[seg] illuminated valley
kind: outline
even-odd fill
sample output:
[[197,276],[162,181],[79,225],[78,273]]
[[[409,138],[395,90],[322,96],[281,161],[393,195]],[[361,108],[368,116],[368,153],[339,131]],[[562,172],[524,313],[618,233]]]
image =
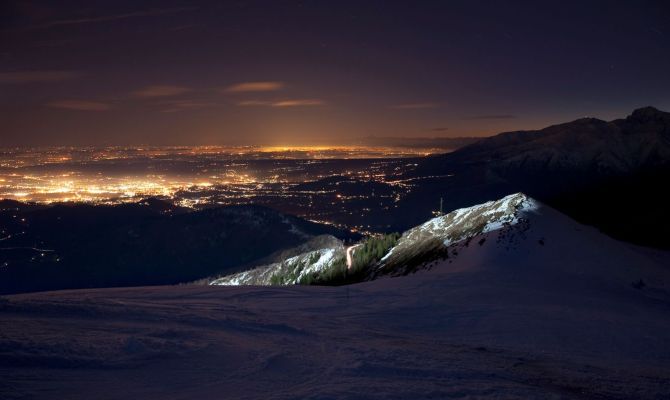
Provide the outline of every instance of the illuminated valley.
[[113,204],[136,202],[149,197],[157,197],[187,208],[203,208],[221,205],[256,204],[267,206],[312,220],[357,230],[375,229],[360,221],[373,210],[388,210],[410,191],[413,183],[401,177],[416,166],[417,157],[432,153],[437,149],[414,149],[363,147],[138,147],[5,149],[0,154],[0,198],[26,202],[47,203],[69,202],[74,203]]

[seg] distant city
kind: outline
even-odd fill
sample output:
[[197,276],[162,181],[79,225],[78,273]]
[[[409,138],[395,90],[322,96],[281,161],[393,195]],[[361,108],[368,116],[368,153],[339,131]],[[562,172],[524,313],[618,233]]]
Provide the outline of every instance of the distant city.
[[368,147],[237,147],[204,146],[200,147],[147,147],[61,148],[5,149],[0,151],[0,198],[40,203],[75,202],[114,204],[139,201],[151,197],[166,199],[181,207],[204,208],[217,205],[254,204],[265,205],[315,221],[335,225],[355,231],[367,231],[370,227],[359,223],[371,209],[390,209],[411,190],[413,183],[401,178],[414,168],[419,157],[449,150],[434,148]]

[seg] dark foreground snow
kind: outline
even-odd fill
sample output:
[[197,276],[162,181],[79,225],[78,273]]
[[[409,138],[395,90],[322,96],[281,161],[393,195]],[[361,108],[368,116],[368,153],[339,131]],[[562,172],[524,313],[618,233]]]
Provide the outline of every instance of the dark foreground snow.
[[529,209],[522,230],[491,231],[459,248],[459,254],[410,276],[383,279],[348,287],[205,287],[191,286],[69,291],[0,297],[0,399],[446,399],[450,398],[551,399],[667,399],[670,395],[670,304],[667,254],[633,247],[614,241],[589,228],[578,226],[549,208]]
[[172,287],[66,292],[12,297],[2,303],[0,343],[0,399],[214,399],[369,398],[373,399],[474,398],[666,398],[670,391],[670,322],[667,303],[631,295],[614,302],[576,292],[519,290],[511,282],[496,288],[487,284],[462,286],[460,279],[450,282],[420,282],[409,277],[407,290],[388,290],[366,286],[331,288],[299,287]]

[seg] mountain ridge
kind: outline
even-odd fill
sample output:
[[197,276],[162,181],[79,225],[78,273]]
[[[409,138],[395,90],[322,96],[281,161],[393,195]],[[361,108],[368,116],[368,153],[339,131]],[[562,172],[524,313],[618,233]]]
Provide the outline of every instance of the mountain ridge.
[[[480,141],[447,154],[426,157],[408,177],[435,177],[422,180],[409,195],[402,199],[393,218],[394,226],[403,230],[418,223],[437,206],[442,197],[446,212],[516,192],[523,192],[563,212],[581,222],[595,226],[613,237],[637,244],[670,249],[670,214],[660,195],[664,182],[670,181],[670,114],[651,107],[637,109],[627,117],[609,122],[590,118],[554,125],[540,130],[506,132]],[[634,209],[640,214],[620,213],[622,209]]]
[[[507,147],[513,146],[513,150],[527,156],[530,151],[545,151],[537,156],[549,162],[557,162],[551,159],[566,156],[560,152],[581,152],[590,151],[590,157],[601,163],[586,160],[570,159],[576,161],[582,161],[582,165],[589,164],[599,167],[597,171],[601,172],[603,167],[618,172],[630,172],[633,168],[646,166],[649,162],[668,164],[670,157],[670,114],[651,107],[635,109],[627,118],[608,121],[593,118],[582,118],[570,122],[554,125],[538,130],[514,131],[502,133],[479,141],[447,155],[438,155],[431,158],[445,160],[462,157],[469,158],[474,156],[483,157],[489,162],[502,162],[506,158],[518,159],[519,155],[513,156]],[[662,156],[657,159],[647,160],[645,154],[627,154],[624,144],[633,147],[634,142],[626,139],[662,140],[649,144],[661,146],[658,150]],[[606,151],[615,152],[610,159],[598,158],[597,149],[602,149],[602,155],[607,156]],[[571,165],[554,165],[552,166],[565,168]]]
[[[506,279],[504,271],[518,270],[517,265],[528,264],[527,258],[536,266],[526,273],[539,279],[538,270],[563,280],[591,276],[598,281],[624,289],[644,285],[648,292],[670,300],[670,269],[662,268],[660,263],[649,258],[646,251],[610,238],[594,229],[580,224],[559,212],[522,193],[515,193],[499,199],[456,210],[444,215],[433,218],[405,232],[378,258],[358,257],[362,244],[348,247],[353,251],[354,264],[346,266],[337,263],[334,256],[321,263],[324,251],[320,251],[318,255],[313,251],[277,263],[259,267],[211,281],[210,285],[284,285],[303,284],[340,285],[422,273],[458,273],[468,269],[475,270],[488,269],[503,271],[494,280]],[[660,252],[658,256],[670,262],[670,253]],[[338,249],[341,259],[345,252],[340,243]],[[368,260],[363,264],[355,264],[357,260]],[[304,278],[309,274],[313,275],[310,280]]]

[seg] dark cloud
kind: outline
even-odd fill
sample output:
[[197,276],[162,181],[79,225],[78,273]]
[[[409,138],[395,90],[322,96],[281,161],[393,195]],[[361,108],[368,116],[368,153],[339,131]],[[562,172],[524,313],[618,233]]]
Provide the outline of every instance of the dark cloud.
[[235,84],[228,87],[223,90],[226,92],[234,93],[249,92],[259,92],[276,91],[281,89],[285,87],[285,84],[283,82],[271,81],[256,81],[254,82],[244,82]]
[[152,85],[133,92],[132,95],[136,97],[152,98],[153,97],[167,97],[179,95],[191,91],[191,89],[185,87],[169,85]]
[[476,115],[464,117],[461,119],[468,120],[494,120],[513,119],[517,118],[517,116],[509,114],[492,114],[488,115]]
[[166,101],[159,104],[162,107],[161,112],[166,113],[172,113],[190,110],[196,110],[215,107],[221,107],[225,104],[214,102],[195,100],[176,100],[174,101]]
[[431,109],[436,108],[440,106],[438,103],[426,102],[422,103],[413,103],[399,104],[390,106],[390,108],[395,109]]
[[258,100],[253,100],[241,101],[236,104],[242,106],[259,106],[278,107],[282,108],[293,107],[320,106],[327,104],[323,100],[315,99],[287,99],[285,100],[266,101]]
[[112,108],[110,105],[106,103],[96,101],[82,100],[60,100],[58,101],[54,101],[47,104],[48,107],[80,111],[106,111]]
[[178,7],[176,8],[156,9],[145,11],[141,11],[118,14],[87,17],[79,18],[56,20],[40,25],[32,27],[32,29],[46,29],[58,26],[86,24],[115,21],[136,18],[156,16],[167,14],[173,14],[198,9],[195,7]]
[[44,70],[40,71],[27,71],[5,72],[0,72],[0,84],[16,84],[37,83],[56,82],[68,80],[76,78],[80,75],[78,72],[72,71],[57,71]]

